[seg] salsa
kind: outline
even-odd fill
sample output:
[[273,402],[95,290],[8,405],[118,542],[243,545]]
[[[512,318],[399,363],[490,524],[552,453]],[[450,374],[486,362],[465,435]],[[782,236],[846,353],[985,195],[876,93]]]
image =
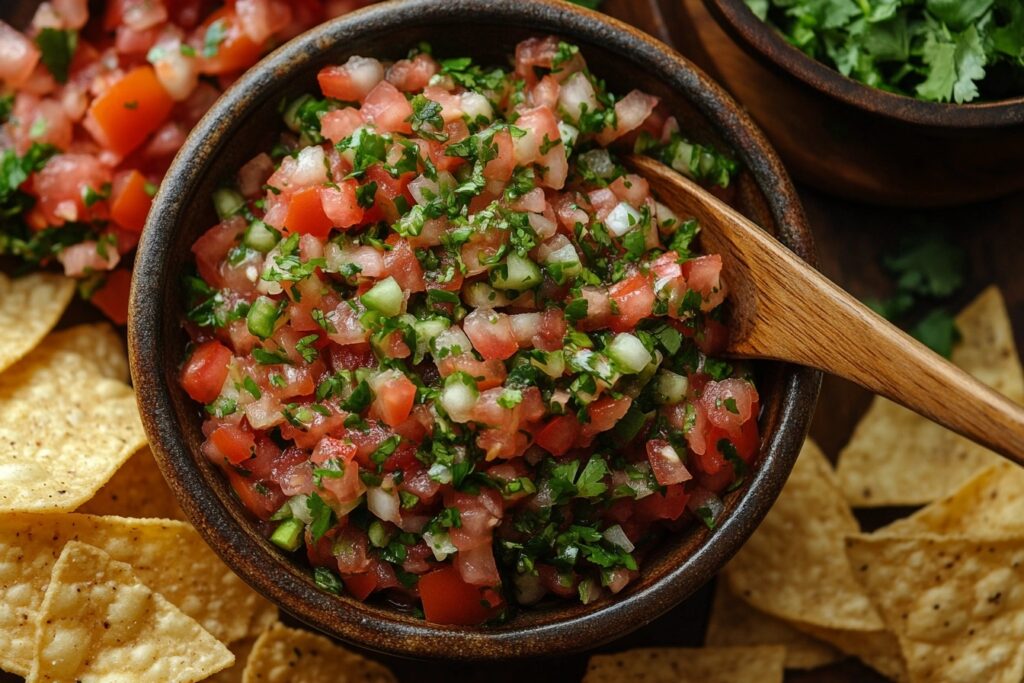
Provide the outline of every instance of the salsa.
[[186,136],[227,85],[274,46],[324,20],[369,3],[365,0],[111,0],[95,4],[82,0],[53,0],[41,3],[24,33],[0,21],[0,255],[11,255],[32,266],[59,262],[67,275],[82,280],[80,291],[118,324],[126,322],[131,256],[137,243],[159,182]]
[[637,576],[643,554],[658,534],[699,521],[713,528],[723,507],[718,494],[741,483],[758,448],[758,395],[748,368],[715,358],[727,345],[721,257],[694,249],[698,227],[654,199],[644,178],[625,172],[612,148],[645,150],[724,193],[737,166],[725,155],[687,140],[654,97],[636,90],[618,98],[591,72],[578,48],[548,36],[519,43],[511,68],[485,67],[467,58],[436,59],[425,44],[392,64],[357,56],[318,72],[319,92],[281,105],[285,127],[278,144],[240,167],[236,181],[212,197],[220,220],[194,243],[196,274],[186,278],[190,347],[181,369],[180,384],[204,408],[204,449],[274,544],[289,552],[305,552],[320,587],[366,600],[374,593],[418,611],[430,622],[470,625],[500,618],[515,605],[532,605],[551,595],[589,602],[620,591]]

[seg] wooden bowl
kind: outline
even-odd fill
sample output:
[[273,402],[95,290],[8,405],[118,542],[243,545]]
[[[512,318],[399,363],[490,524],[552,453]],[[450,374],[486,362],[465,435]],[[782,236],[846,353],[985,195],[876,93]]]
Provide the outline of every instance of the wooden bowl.
[[502,64],[521,38],[554,33],[579,44],[593,69],[621,93],[636,86],[662,97],[700,141],[733,148],[745,167],[739,190],[741,208],[774,229],[781,240],[802,257],[813,260],[813,245],[797,196],[777,157],[757,129],[725,93],[689,63],[661,43],[617,21],[557,0],[413,0],[378,5],[327,23],[293,40],[251,70],[223,95],[189,137],[169,171],[157,197],[138,250],[130,309],[129,338],[133,376],[143,419],[160,466],[189,518],[215,551],[249,584],[300,620],[331,635],[379,651],[418,657],[475,660],[579,651],[622,635],[667,611],[713,577],[761,521],[781,489],[806,434],[820,383],[820,373],[775,363],[759,366],[763,406],[760,460],[749,485],[727,497],[727,512],[714,534],[694,527],[661,543],[644,565],[641,576],[618,596],[587,605],[565,603],[522,611],[502,626],[466,627],[434,625],[390,608],[324,592],[316,587],[304,558],[286,555],[262,537],[216,467],[201,454],[200,410],[178,386],[177,375],[187,339],[180,326],[183,310],[180,278],[191,258],[189,248],[198,236],[217,222],[210,199],[212,191],[255,153],[270,146],[281,128],[279,102],[314,89],[317,70],[354,54],[396,58],[421,41],[431,41],[437,55],[466,55]]
[[758,19],[741,0],[659,0],[669,20],[669,29],[681,50],[718,80],[744,105],[776,146],[793,175],[806,184],[852,199],[903,206],[946,206],[992,198],[1024,189],[1024,97],[985,103],[960,105],[933,103],[884,92],[848,78],[788,44],[774,28]]

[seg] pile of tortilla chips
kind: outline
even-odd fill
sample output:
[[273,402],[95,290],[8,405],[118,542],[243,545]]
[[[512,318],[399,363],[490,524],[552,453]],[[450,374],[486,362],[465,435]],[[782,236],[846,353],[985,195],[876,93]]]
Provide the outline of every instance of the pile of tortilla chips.
[[[1024,677],[1024,471],[993,454],[881,398],[876,399],[833,468],[815,444],[807,442],[781,496],[761,526],[723,572],[707,636],[708,645],[774,645],[784,647],[786,668],[812,668],[850,654],[895,681],[1019,683]],[[1018,402],[1024,402],[1024,379],[1006,308],[997,289],[988,289],[957,318],[963,339],[952,360]],[[869,534],[862,533],[850,506],[856,506],[928,504],[917,512]]]
[[251,590],[209,549],[183,515],[158,470],[141,425],[121,336],[107,324],[83,325],[50,333],[73,295],[74,283],[61,277],[39,274],[12,280],[0,274],[0,670],[27,677],[27,681],[126,680],[143,682],[244,681],[334,681],[386,683],[395,679],[387,669],[312,634],[282,627],[275,607]]

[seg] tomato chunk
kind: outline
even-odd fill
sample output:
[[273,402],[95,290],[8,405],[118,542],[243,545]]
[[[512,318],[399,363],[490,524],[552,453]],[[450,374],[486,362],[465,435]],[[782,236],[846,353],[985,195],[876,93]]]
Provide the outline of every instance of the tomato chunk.
[[126,325],[128,318],[128,310],[131,280],[132,275],[130,270],[122,268],[113,271],[108,274],[105,282],[90,298],[90,302],[98,308],[116,325]]
[[129,72],[94,100],[88,111],[84,125],[98,142],[121,156],[126,155],[144,142],[167,118],[173,106],[173,100],[160,83],[152,67],[147,65],[139,67]]
[[253,454],[255,447],[255,439],[252,433],[243,430],[233,425],[221,425],[210,434],[209,439],[232,465],[238,464],[250,458]]
[[563,455],[572,448],[579,433],[580,424],[574,415],[564,415],[552,418],[535,436],[535,443],[557,457]]
[[146,221],[153,199],[148,190],[149,184],[145,177],[136,170],[132,170],[115,185],[111,199],[110,210],[112,220],[125,230],[137,233],[141,233]]
[[208,341],[197,347],[182,369],[181,384],[192,399],[204,404],[210,403],[218,397],[228,374],[232,352],[218,341]]
[[463,581],[458,570],[453,565],[421,576],[418,584],[426,620],[433,623],[455,625],[474,625],[479,624],[495,616],[500,603],[491,592]]
[[334,225],[334,223],[324,210],[320,188],[310,187],[299,191],[291,197],[284,223],[285,228],[290,231],[301,234],[309,234],[321,239],[326,239]]

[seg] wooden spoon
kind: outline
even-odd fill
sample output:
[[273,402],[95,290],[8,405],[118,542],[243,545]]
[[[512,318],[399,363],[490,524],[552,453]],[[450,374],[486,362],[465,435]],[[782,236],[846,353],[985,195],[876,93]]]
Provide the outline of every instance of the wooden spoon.
[[706,251],[721,254],[732,305],[728,354],[735,357],[779,360],[809,366],[851,380],[1023,465],[1024,461],[1024,409],[961,370],[873,312],[792,253],[762,229],[692,181],[653,159],[633,154],[625,160],[633,170],[647,179],[657,197],[680,216],[693,216],[701,223],[701,242]]

